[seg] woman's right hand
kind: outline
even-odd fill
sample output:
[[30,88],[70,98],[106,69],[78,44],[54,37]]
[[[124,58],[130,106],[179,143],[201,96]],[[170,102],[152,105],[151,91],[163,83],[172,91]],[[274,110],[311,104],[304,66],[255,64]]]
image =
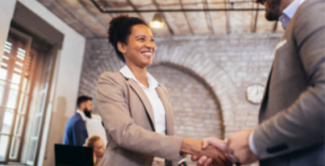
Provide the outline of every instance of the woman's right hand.
[[197,157],[198,159],[204,156],[206,156],[209,160],[213,160],[213,163],[212,161],[210,162],[219,166],[227,166],[231,165],[231,162],[229,156],[226,155],[222,152],[216,148],[212,146],[206,146],[205,148],[201,147],[203,146],[203,142],[201,141],[184,138],[181,148],[181,152],[185,153],[190,154]]

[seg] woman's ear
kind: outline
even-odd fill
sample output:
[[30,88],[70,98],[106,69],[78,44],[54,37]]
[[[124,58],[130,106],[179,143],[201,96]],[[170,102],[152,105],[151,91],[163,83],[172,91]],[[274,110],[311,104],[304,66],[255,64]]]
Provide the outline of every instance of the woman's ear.
[[127,53],[126,52],[126,45],[123,43],[119,41],[117,44],[117,47],[119,51],[123,54]]

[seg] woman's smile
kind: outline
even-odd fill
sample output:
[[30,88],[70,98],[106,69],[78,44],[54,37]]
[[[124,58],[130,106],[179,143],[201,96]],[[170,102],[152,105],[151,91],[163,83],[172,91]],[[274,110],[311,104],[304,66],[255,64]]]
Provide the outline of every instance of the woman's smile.
[[151,59],[153,56],[153,51],[142,51],[141,54],[147,58]]

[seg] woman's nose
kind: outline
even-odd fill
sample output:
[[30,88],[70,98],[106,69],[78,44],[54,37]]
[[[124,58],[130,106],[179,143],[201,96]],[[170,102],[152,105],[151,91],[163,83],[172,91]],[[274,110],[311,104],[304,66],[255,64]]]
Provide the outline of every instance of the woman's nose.
[[153,48],[155,47],[155,43],[151,41],[147,41],[145,44],[146,47]]

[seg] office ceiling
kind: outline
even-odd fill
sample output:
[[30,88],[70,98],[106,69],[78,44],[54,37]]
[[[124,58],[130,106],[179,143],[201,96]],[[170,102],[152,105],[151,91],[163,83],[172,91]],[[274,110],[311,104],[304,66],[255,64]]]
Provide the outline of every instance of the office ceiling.
[[[164,28],[160,29],[153,29],[154,36],[187,35],[214,34],[254,33],[264,33],[283,32],[280,23],[274,22],[268,22],[264,17],[265,11],[258,11],[254,9],[263,8],[263,6],[254,3],[250,0],[94,0],[98,7],[90,0],[37,0],[54,13],[60,18],[85,37],[107,37],[108,22],[114,17],[120,14],[127,14],[141,18],[149,24],[155,13],[153,12],[141,12],[143,10],[158,10],[173,9],[177,10],[188,9],[221,9],[229,11],[212,11],[190,12],[161,12],[165,20]],[[99,8],[103,11],[120,10],[131,10],[140,12],[124,13],[102,13]],[[235,9],[253,9],[246,11],[238,11]]]

